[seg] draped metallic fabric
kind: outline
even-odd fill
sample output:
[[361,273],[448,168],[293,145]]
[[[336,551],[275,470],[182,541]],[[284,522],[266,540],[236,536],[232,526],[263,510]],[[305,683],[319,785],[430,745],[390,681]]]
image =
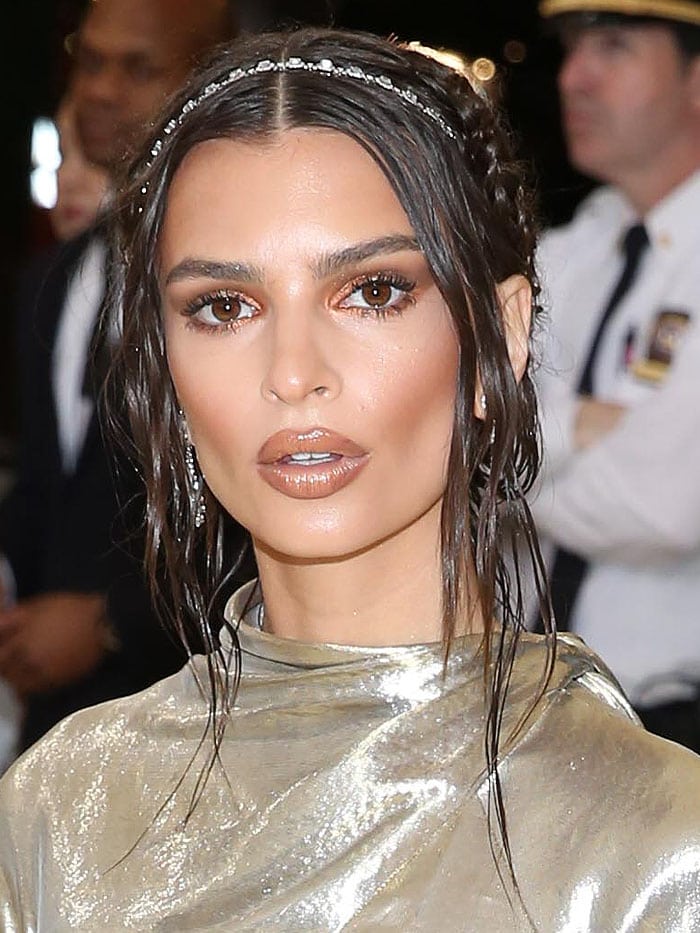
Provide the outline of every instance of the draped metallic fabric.
[[[601,663],[575,638],[562,639],[550,688],[518,733],[504,744],[501,770],[510,844],[520,897],[496,870],[486,821],[489,797],[484,761],[483,663],[476,635],[458,640],[444,677],[440,645],[368,649],[298,644],[261,633],[244,623],[240,631],[243,673],[238,700],[220,755],[192,815],[186,818],[210,744],[199,745],[207,720],[207,703],[197,682],[207,678],[204,658],[142,693],[72,715],[20,759],[0,782],[0,926],[3,932],[226,931],[249,933],[320,931],[542,931],[546,933],[679,932],[700,930],[700,757],[643,731]],[[502,735],[507,736],[531,702],[544,662],[543,638],[525,635],[518,653]]]

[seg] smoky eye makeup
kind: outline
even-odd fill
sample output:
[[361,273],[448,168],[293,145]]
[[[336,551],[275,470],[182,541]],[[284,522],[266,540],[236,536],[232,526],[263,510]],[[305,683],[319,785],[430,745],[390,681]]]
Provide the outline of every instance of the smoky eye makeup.
[[203,330],[209,332],[225,332],[236,328],[244,322],[257,316],[261,312],[258,304],[237,290],[223,288],[209,291],[186,301],[180,312],[187,320],[187,325],[196,330]]
[[341,287],[333,302],[336,307],[356,313],[364,317],[386,318],[392,315],[400,315],[406,308],[415,302],[414,292],[416,287],[416,281],[400,273],[393,271],[360,274],[354,277]]

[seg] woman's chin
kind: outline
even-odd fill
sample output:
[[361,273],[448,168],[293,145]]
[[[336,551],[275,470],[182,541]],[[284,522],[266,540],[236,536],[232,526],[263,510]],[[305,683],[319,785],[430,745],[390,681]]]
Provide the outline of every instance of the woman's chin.
[[254,548],[259,562],[264,564],[265,560],[281,564],[304,566],[339,564],[353,559],[372,549],[374,542],[368,542],[366,538],[358,539],[348,539],[347,535],[334,536],[327,533],[307,534],[301,531],[294,541],[277,537],[270,539],[253,537]]

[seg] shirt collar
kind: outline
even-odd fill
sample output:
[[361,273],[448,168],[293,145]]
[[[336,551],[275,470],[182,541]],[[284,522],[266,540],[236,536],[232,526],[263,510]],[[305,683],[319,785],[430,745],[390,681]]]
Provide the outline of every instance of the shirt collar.
[[664,249],[672,248],[679,243],[686,243],[697,236],[698,227],[697,218],[700,211],[700,169],[674,189],[648,212],[644,221],[651,240],[654,246]]

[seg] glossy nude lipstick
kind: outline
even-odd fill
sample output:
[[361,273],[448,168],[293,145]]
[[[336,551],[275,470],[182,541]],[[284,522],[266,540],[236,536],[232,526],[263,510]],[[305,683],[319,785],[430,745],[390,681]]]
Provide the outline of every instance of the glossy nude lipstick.
[[346,437],[322,427],[315,427],[303,431],[285,430],[272,435],[263,445],[258,454],[258,469],[261,476],[272,488],[292,498],[303,499],[318,499],[332,495],[352,482],[365,466],[369,458],[368,452]]

